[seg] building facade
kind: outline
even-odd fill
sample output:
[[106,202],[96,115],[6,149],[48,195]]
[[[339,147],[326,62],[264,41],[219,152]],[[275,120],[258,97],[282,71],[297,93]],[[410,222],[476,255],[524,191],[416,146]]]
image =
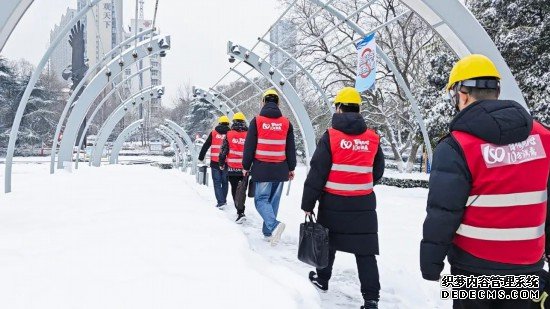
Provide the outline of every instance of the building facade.
[[[69,41],[69,33],[65,37],[53,52],[52,52],[50,60],[50,69],[54,72],[55,76],[62,80],[62,73],[71,63],[72,54],[72,50]],[[57,36],[63,27],[65,27],[69,22],[76,15],[76,10],[67,8],[66,12],[62,16],[60,22],[54,26],[54,28],[50,32],[50,42],[54,40]]]
[[[293,56],[296,51],[297,35],[296,26],[290,21],[282,19],[272,29],[270,32],[270,41],[277,45]],[[276,68],[278,67],[282,74],[287,77],[293,75],[297,70],[296,64],[292,61],[284,61],[288,58],[283,53],[274,48],[270,48],[270,63]],[[289,82],[295,87],[296,78],[292,78]]]
[[[89,67],[93,66],[102,59],[103,55],[123,41],[123,0],[102,0],[93,8],[87,12],[85,21],[86,25],[86,55]],[[86,4],[86,0],[78,0],[78,7],[80,8]]]

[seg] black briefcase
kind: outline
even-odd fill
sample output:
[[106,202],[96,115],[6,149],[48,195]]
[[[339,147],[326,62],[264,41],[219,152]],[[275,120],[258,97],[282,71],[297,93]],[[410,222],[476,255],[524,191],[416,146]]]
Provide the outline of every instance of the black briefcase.
[[329,254],[329,230],[320,224],[315,222],[313,214],[305,217],[305,222],[300,225],[300,230],[298,254],[298,259],[303,262],[319,269],[322,269],[328,266]]

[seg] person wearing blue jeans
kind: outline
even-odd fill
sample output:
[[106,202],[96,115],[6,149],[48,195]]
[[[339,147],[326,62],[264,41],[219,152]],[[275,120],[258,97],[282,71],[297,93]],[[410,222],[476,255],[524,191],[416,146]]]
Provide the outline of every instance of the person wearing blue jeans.
[[279,204],[283,188],[283,183],[294,178],[294,172],[297,162],[293,127],[289,120],[283,116],[279,107],[279,95],[275,90],[271,89],[265,92],[262,97],[262,107],[259,115],[250,122],[244,145],[243,158],[243,175],[247,176],[250,172],[252,182],[255,187],[255,207],[264,221],[262,231],[265,238],[273,246],[277,245],[285,228],[285,224],[277,219]]
[[223,209],[227,204],[226,198],[228,193],[228,176],[227,169],[223,170],[220,168],[219,159],[221,147],[226,134],[230,130],[228,117],[224,115],[218,119],[218,124],[212,132],[211,132],[203,145],[198,158],[202,162],[210,148],[210,165],[215,195],[217,202],[216,206],[219,209]]
[[215,195],[217,202],[217,207],[224,207],[227,203],[226,198],[228,194],[228,174],[227,169],[222,170],[218,168],[211,168],[212,178],[214,187]]
[[255,182],[255,195],[254,199],[256,208],[258,212],[264,221],[262,231],[265,237],[271,237],[274,231],[280,223],[277,219],[279,204],[282,192],[283,184],[282,182]]

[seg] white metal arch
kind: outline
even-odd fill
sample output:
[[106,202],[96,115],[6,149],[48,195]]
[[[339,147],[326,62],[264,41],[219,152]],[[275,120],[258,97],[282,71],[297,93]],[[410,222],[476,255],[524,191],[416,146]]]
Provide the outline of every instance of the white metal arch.
[[188,147],[192,158],[193,164],[191,171],[191,175],[195,175],[198,162],[198,154],[196,150],[193,142],[187,132],[179,125],[173,121],[168,119],[165,119],[166,126],[173,131],[184,140]]
[[[104,96],[104,97],[98,104],[92,113],[87,121],[83,130],[78,144],[77,153],[77,158],[75,161],[75,168],[78,169],[80,153],[83,145],[83,143],[90,126],[92,123],[96,115],[101,109],[105,102],[107,102],[111,97],[114,94],[120,89],[117,88],[125,83],[125,82],[150,69],[150,66],[138,71],[122,80],[121,82],[114,86],[112,90]],[[95,97],[93,100],[95,101]]]
[[12,32],[22,17],[33,2],[33,0],[2,0],[2,10],[0,10],[0,52],[1,52]]
[[109,160],[110,164],[117,164],[118,160],[119,154],[124,144],[129,137],[137,133],[141,127],[145,119],[139,119],[126,127],[119,135],[113,144],[113,147],[110,156]]
[[331,112],[335,112],[332,103],[330,102],[322,88],[311,74],[300,62],[284,49],[278,45],[266,39],[258,38],[259,41],[271,47],[276,49],[285,55],[285,56],[296,64],[306,76],[317,92],[320,93],[323,100],[328,107]]
[[[206,101],[207,102],[215,107],[219,110],[225,115],[227,113],[230,118],[232,118],[234,114],[234,110],[225,102],[219,98],[215,97],[210,91],[207,91],[199,87],[193,86],[193,94],[197,99]],[[222,111],[222,106],[226,108],[226,112]],[[215,103],[219,102],[219,104],[218,105]]]
[[522,93],[509,67],[494,43],[485,30],[469,10],[461,1],[455,0],[399,0],[407,6],[430,25],[459,57],[463,57],[475,53],[483,54],[490,58],[496,65],[502,78],[501,83],[501,95],[503,98],[515,100],[527,109],[528,109]]
[[180,156],[181,154],[183,161],[184,159],[184,168],[186,165],[186,160],[184,148],[183,150],[179,147],[183,147],[183,144],[180,143],[173,137],[159,128],[155,128],[155,130],[160,136],[164,138],[171,143],[171,147],[173,148],[175,156],[176,162],[176,166],[180,166]]
[[[29,99],[41,73],[49,60],[51,54],[69,31],[78,21],[83,16],[96,4],[101,0],[91,0],[88,5],[76,14],[58,34],[58,35],[52,42],[31,76],[18,106],[10,133],[5,165],[5,193],[11,192],[11,179],[13,155],[21,121]],[[21,8],[26,6],[21,0],[17,1],[13,0],[8,0],[11,5],[12,10],[9,15],[3,16],[9,21],[1,20],[0,25],[12,27],[5,33],[10,33],[23,15],[25,10],[21,11]],[[10,34],[6,34],[6,40],[9,35]],[[27,8],[31,5],[28,2]],[[0,31],[4,32],[3,27]],[[19,2],[16,4],[13,2]]]
[[[187,156],[184,144],[181,139],[182,138],[179,138],[175,131],[170,128],[163,125],[160,125],[158,129],[161,133],[162,132],[167,135],[173,140],[174,140],[177,145],[179,149],[179,155],[181,156],[182,164],[179,163],[180,159],[178,155],[176,153],[176,158],[177,160],[176,165],[179,166],[181,171],[185,171],[187,167]],[[191,170],[193,175],[193,167]]]
[[[149,40],[141,42],[135,47],[130,47],[122,53],[120,58],[111,60],[92,80],[79,98],[79,104],[75,104],[72,111],[67,120],[64,133],[63,133],[58,155],[58,168],[63,168],[64,162],[71,162],[73,149],[76,142],[79,129],[85,117],[93,103],[92,99],[109,84],[111,78],[115,78],[124,71],[125,68],[142,59],[152,54],[159,53],[164,50],[169,49],[169,46],[163,48],[160,43],[169,41],[169,36],[157,36]],[[55,148],[56,142],[55,138],[52,148],[52,158],[55,158]],[[107,72],[112,72],[110,78]],[[134,53],[137,53],[137,57],[134,57]]]
[[138,107],[144,102],[138,98],[141,96],[141,95],[150,91],[154,91],[162,88],[164,86],[157,86],[145,89],[135,95],[127,100],[111,113],[99,131],[96,142],[92,149],[90,161],[91,165],[96,166],[100,166],[103,150],[108,139],[116,126],[120,121],[132,107]]
[[229,41],[227,47],[227,53],[232,56],[245,62],[265,77],[285,98],[297,122],[304,141],[304,148],[308,165],[316,147],[315,134],[311,120],[303,104],[296,91],[287,79],[281,72],[266,61],[259,57],[260,56],[248,49]]

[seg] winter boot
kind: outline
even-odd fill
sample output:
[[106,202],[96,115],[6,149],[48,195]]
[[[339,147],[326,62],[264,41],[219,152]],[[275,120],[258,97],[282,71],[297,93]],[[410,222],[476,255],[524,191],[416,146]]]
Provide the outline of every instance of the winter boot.
[[365,302],[363,306],[361,306],[361,309],[378,309],[378,301],[376,300],[365,300]]
[[281,238],[281,236],[285,228],[285,224],[281,222],[277,225],[277,226],[273,232],[271,239],[271,246],[276,246],[279,242]]
[[314,286],[322,292],[324,293],[325,292],[328,290],[328,281],[321,279],[317,276],[316,272],[312,271],[310,271],[309,275],[309,279]]
[[245,222],[246,221],[246,217],[244,213],[238,213],[238,215],[236,221],[237,224],[241,224]]
[[228,205],[225,203],[221,203],[223,204],[218,204],[217,207],[220,211],[221,210],[226,209],[224,208]]

